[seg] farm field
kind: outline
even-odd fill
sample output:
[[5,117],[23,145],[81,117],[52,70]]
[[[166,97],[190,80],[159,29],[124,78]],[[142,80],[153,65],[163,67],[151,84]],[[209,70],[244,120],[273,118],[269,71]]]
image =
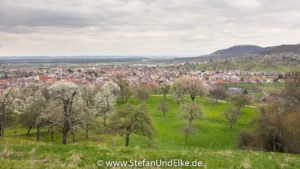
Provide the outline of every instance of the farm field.
[[[150,107],[150,112],[155,129],[152,141],[145,137],[137,135],[131,135],[130,140],[129,147],[125,147],[125,138],[118,135],[108,135],[101,132],[102,128],[97,128],[91,129],[89,139],[85,139],[85,133],[82,131],[76,135],[76,141],[72,143],[72,136],[68,134],[68,141],[67,145],[61,145],[62,134],[58,132],[54,132],[54,140],[51,139],[46,128],[42,129],[40,141],[35,141],[35,130],[33,129],[30,135],[26,136],[27,129],[20,126],[10,127],[5,131],[6,136],[0,138],[0,168],[98,168],[97,163],[98,160],[108,161],[111,160],[141,160],[145,159],[150,160],[162,159],[163,160],[180,159],[188,161],[198,160],[203,162],[203,168],[284,168],[300,168],[300,155],[256,151],[238,150],[236,146],[237,134],[240,130],[254,130],[254,125],[252,122],[257,113],[256,109],[249,107],[244,107],[241,112],[243,117],[230,129],[228,123],[222,115],[227,108],[227,103],[220,102],[216,104],[212,101],[205,98],[196,99],[204,112],[204,117],[193,122],[197,127],[197,134],[188,138],[188,143],[184,144],[184,137],[181,133],[181,122],[179,118],[179,114],[178,105],[174,103],[171,97],[167,97],[167,101],[170,109],[164,121],[161,113],[156,110],[157,105],[164,98],[161,96],[151,96],[146,102]],[[129,101],[133,104],[138,103],[137,99],[133,98]],[[121,106],[120,101],[117,106]]]

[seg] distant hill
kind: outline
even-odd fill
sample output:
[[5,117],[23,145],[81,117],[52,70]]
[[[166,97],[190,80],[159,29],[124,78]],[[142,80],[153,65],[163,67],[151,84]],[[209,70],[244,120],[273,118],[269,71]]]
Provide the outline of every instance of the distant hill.
[[[205,69],[209,70],[218,69],[232,69],[245,70],[268,71],[287,72],[300,70],[300,44],[295,44],[293,45],[283,45],[277,46],[263,47],[252,45],[243,45],[235,46],[225,49],[219,50],[211,54],[202,56],[195,57],[181,58],[176,58],[175,62],[176,61],[180,61],[193,62],[203,61],[203,63],[197,66],[195,65],[190,67]],[[193,64],[187,64],[188,66]]]
[[209,55],[209,56],[219,58],[224,58],[240,56],[250,54],[254,54],[262,52],[264,49],[264,48],[259,46],[253,45],[237,45],[239,46],[235,46],[225,49],[219,50]]
[[294,45],[285,45],[266,47],[262,47],[254,45],[240,45],[229,47],[231,48],[223,49],[219,50],[209,55],[204,56],[206,57],[215,58],[228,58],[242,56],[252,54],[271,54],[290,53],[294,53],[299,54],[300,52],[300,44],[296,44]]
[[294,53],[299,54],[300,52],[300,44],[295,44],[297,45],[283,45],[271,47],[263,48],[266,49],[259,53],[266,54],[273,54],[288,53]]

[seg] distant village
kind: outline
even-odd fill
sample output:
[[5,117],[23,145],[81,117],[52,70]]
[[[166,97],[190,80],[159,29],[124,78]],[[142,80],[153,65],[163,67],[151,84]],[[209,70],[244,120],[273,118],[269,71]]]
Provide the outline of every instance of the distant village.
[[271,72],[245,71],[237,70],[207,70],[186,68],[179,65],[148,64],[116,65],[115,64],[103,66],[96,64],[87,68],[81,67],[79,63],[76,68],[56,68],[40,67],[29,69],[8,68],[2,67],[0,74],[0,91],[2,91],[6,88],[11,85],[24,86],[31,82],[37,82],[44,86],[49,85],[59,80],[63,80],[77,84],[92,84],[98,86],[111,79],[121,78],[125,80],[133,87],[138,85],[141,83],[146,83],[150,85],[158,85],[161,83],[165,83],[172,84],[175,79],[181,76],[191,76],[203,81],[204,85],[210,86],[215,84],[232,83],[251,83],[255,84],[260,83],[285,82],[282,77],[285,73]]

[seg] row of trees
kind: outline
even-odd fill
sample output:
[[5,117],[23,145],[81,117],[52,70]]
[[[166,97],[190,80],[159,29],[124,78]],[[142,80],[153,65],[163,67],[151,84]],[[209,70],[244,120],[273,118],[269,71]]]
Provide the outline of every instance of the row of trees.
[[[102,118],[104,127],[112,129],[111,133],[118,133],[121,135],[126,135],[126,146],[128,146],[131,132],[132,133],[140,134],[151,137],[153,128],[152,122],[148,112],[148,108],[146,104],[143,104],[136,106],[129,104],[123,105],[120,109],[116,110],[115,106],[117,97],[128,100],[130,95],[127,92],[129,86],[125,82],[120,82],[126,85],[121,86],[123,90],[117,84],[112,81],[105,82],[101,88],[97,88],[92,85],[84,85],[78,86],[72,83],[63,81],[60,81],[48,87],[42,87],[36,83],[31,83],[22,88],[12,87],[8,88],[0,95],[1,107],[0,113],[1,117],[1,136],[4,136],[5,123],[10,115],[14,113],[20,115],[19,122],[28,128],[27,136],[29,135],[32,128],[36,127],[37,130],[36,135],[38,141],[40,138],[40,127],[45,126],[49,127],[52,139],[54,129],[62,133],[63,137],[62,141],[63,145],[67,143],[67,137],[68,133],[72,133],[74,142],[75,133],[80,129],[85,129],[86,137],[87,139],[89,136],[89,129],[95,122],[95,118]],[[111,119],[109,126],[107,126],[107,118]],[[143,89],[142,85],[138,89],[138,91],[144,90]]]
[[[6,89],[0,96],[0,101],[1,105],[0,109],[1,131],[0,136],[4,135],[4,130],[7,117],[14,113],[20,114],[20,123],[28,128],[27,136],[33,127],[37,128],[36,136],[38,141],[40,138],[40,128],[43,126],[48,126],[52,139],[54,130],[61,132],[63,136],[63,144],[67,144],[67,137],[68,133],[72,133],[74,142],[76,132],[81,129],[85,129],[85,137],[89,138],[89,129],[96,123],[94,119],[101,118],[103,121],[103,127],[110,129],[110,133],[118,133],[126,136],[126,140],[125,145],[128,146],[131,132],[151,137],[152,136],[153,126],[148,111],[148,107],[143,101],[147,99],[154,90],[162,94],[163,98],[159,103],[157,110],[162,112],[164,120],[166,118],[166,114],[169,110],[166,98],[168,94],[172,95],[175,102],[180,104],[180,111],[182,123],[182,130],[186,143],[189,136],[195,134],[197,128],[193,123],[194,120],[203,117],[203,112],[199,103],[194,101],[197,96],[201,97],[208,95],[217,101],[223,99],[227,96],[226,88],[218,85],[208,91],[201,82],[197,79],[189,77],[184,77],[176,80],[172,86],[167,84],[163,83],[156,89],[143,83],[133,89],[127,82],[121,79],[117,79],[116,83],[112,81],[105,82],[103,86],[99,87],[92,85],[83,85],[79,86],[65,81],[60,81],[48,87],[42,87],[36,83],[31,83],[22,88],[12,87]],[[240,108],[249,103],[245,95],[234,95],[230,100],[232,106],[223,114],[230,123],[230,129],[240,116]],[[122,103],[126,103],[134,93],[138,99],[142,101],[140,105],[135,106],[130,104],[125,104],[117,110],[115,105],[118,97]],[[190,100],[186,100],[185,94],[189,95]],[[110,117],[110,124],[106,123]]]
[[66,144],[67,140],[67,135],[70,131],[74,135],[79,125],[83,126],[86,130],[86,136],[88,139],[88,129],[94,118],[96,115],[104,119],[104,126],[108,116],[113,112],[118,94],[120,90],[117,84],[111,81],[107,82],[100,88],[96,88],[92,85],[86,85],[78,86],[72,83],[63,81],[60,81],[46,88],[36,83],[31,83],[22,88],[12,87],[6,89],[0,96],[0,101],[2,106],[0,111],[1,115],[1,136],[3,136],[6,121],[9,115],[13,113],[17,113],[20,114],[20,122],[25,126],[29,128],[27,134],[29,134],[31,129],[35,126],[37,129],[37,140],[39,140],[40,134],[40,127],[43,125],[47,125],[53,134],[54,128],[63,134],[63,144]]
[[214,85],[214,87],[208,90],[203,84],[202,81],[196,78],[186,76],[181,78],[176,79],[172,85],[167,84],[163,83],[158,87],[154,86],[150,86],[146,83],[142,83],[135,88],[131,88],[128,83],[124,80],[119,79],[117,83],[120,87],[120,96],[122,103],[127,102],[129,97],[135,94],[139,100],[145,100],[153,93],[159,93],[164,96],[163,101],[165,101],[168,94],[171,94],[175,102],[179,104],[184,102],[185,96],[187,93],[193,102],[197,96],[202,97],[206,95],[214,99],[217,104],[218,100],[225,99],[227,95],[226,87],[222,85]]

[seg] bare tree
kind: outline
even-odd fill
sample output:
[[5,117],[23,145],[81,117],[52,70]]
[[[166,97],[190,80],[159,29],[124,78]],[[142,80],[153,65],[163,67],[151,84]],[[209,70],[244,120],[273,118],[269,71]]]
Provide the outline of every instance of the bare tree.
[[148,111],[149,107],[145,104],[142,104],[138,106],[135,106],[130,104],[126,104],[121,107],[117,113],[113,117],[113,125],[115,129],[121,136],[125,134],[126,137],[125,146],[128,147],[130,139],[130,135],[133,133],[141,135],[147,136],[150,138],[152,137],[152,133],[154,128],[152,122],[151,118]]
[[178,104],[182,103],[184,99],[184,87],[182,83],[178,80],[176,80],[173,84],[171,88],[171,94],[173,98],[174,101]]
[[215,99],[215,102],[218,103],[218,100],[223,99],[225,99],[227,95],[226,90],[226,89],[224,86],[220,85],[215,85],[209,92],[209,96]]
[[230,125],[230,129],[231,129],[233,124],[237,122],[236,121],[240,118],[240,108],[236,106],[229,106],[228,110],[223,113],[223,114],[229,123]]
[[184,86],[185,90],[190,96],[190,99],[191,97],[192,101],[194,101],[196,96],[199,94],[200,95],[202,94],[204,89],[203,88],[202,82],[199,79],[191,77],[185,77],[181,79]]
[[193,123],[193,120],[198,119],[199,119],[203,116],[203,112],[201,108],[196,102],[192,101],[185,103],[180,106],[180,110],[182,115],[181,117],[183,121],[183,129],[182,131],[185,137],[185,141],[187,144],[187,139],[190,135],[194,134],[195,128],[192,123]]
[[193,120],[201,118],[203,116],[203,112],[201,108],[197,103],[193,102],[189,102],[185,103],[180,106],[180,110],[182,114],[182,118],[186,120],[188,120],[189,124],[193,124],[192,123]]
[[165,83],[164,83],[160,85],[160,91],[164,96],[164,102],[166,99],[166,95],[170,92],[171,86]]
[[133,91],[131,87],[129,86],[125,88],[123,92],[123,94],[125,97],[125,101],[128,102],[129,98],[133,95]]
[[166,114],[169,110],[169,107],[166,101],[165,100],[161,100],[160,103],[160,104],[157,108],[157,110],[162,112],[163,113],[163,117],[165,120]]
[[142,83],[138,86],[137,86],[135,90],[136,90],[136,95],[138,99],[139,97],[139,99],[144,101],[148,99],[152,92],[151,88],[145,83]]
[[196,133],[196,129],[195,125],[192,124],[191,126],[189,123],[185,122],[183,122],[182,127],[182,132],[185,137],[185,144],[187,144],[188,138],[189,137],[195,134]]
[[132,90],[129,85],[127,81],[123,80],[119,80],[121,81],[118,81],[118,85],[120,88],[120,95],[122,103],[124,103],[124,99],[127,103],[129,97],[132,95]]
[[233,105],[238,108],[239,112],[241,108],[248,104],[250,104],[250,100],[249,99],[246,95],[242,94],[234,94],[234,95],[230,97],[229,102]]
[[14,104],[17,97],[19,93],[19,92],[18,88],[14,87],[10,87],[6,89],[0,94],[0,130],[0,136],[4,136],[5,127],[8,116],[15,112],[16,104]]

